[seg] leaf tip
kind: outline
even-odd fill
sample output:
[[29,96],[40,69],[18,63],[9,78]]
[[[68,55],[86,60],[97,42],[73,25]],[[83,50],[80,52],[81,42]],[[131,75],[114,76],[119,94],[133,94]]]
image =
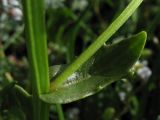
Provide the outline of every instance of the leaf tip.
[[[135,44],[138,44],[142,47],[140,47],[142,51],[144,47],[147,39],[147,33],[144,31],[142,31],[134,36],[133,37],[134,41],[135,39]],[[136,43],[136,41],[137,41],[137,42]]]
[[143,50],[147,39],[147,32],[146,31],[142,31],[141,33],[140,31],[141,36],[141,40],[143,43]]
[[147,32],[146,31],[142,31],[138,34],[141,34],[146,41],[147,36]]

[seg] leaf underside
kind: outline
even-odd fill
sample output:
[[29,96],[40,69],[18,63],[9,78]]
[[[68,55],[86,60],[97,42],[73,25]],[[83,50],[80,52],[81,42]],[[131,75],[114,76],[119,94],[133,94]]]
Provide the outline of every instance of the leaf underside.
[[[51,103],[51,104],[56,103],[63,104],[72,102],[86,97],[94,94],[113,82],[122,78],[127,74],[134,64],[138,59],[144,47],[146,41],[146,37],[147,37],[145,32],[140,32],[140,33],[129,38],[121,41],[117,43],[110,45],[104,46],[89,60],[81,67],[81,69],[72,74],[61,86],[50,92],[46,94],[42,94],[40,97],[44,102]],[[66,68],[66,65],[57,65],[50,67],[50,79],[53,80]]]

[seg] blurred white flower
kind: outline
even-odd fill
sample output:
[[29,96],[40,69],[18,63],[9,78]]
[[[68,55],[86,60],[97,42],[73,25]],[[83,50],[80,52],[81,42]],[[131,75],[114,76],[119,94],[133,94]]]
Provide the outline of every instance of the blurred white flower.
[[153,42],[158,45],[159,44],[159,40],[155,35],[153,38]]
[[58,8],[63,7],[63,2],[66,0],[45,0],[46,8],[48,8],[48,7],[53,9],[57,9]]
[[23,12],[22,14],[21,6],[18,0],[2,0],[3,10],[4,10],[4,14],[6,14],[12,17],[15,21],[19,21],[22,20]]
[[9,6],[8,5],[8,0],[2,0],[2,3],[3,7]]
[[19,1],[17,0],[8,0],[8,2],[11,6],[15,6],[19,7],[20,5]]
[[75,10],[83,10],[87,7],[88,3],[88,1],[86,0],[74,0],[72,5],[72,9]]
[[139,61],[137,61],[135,65],[133,67],[139,77],[144,80],[148,80],[152,74],[152,72],[150,68],[148,66],[148,61],[145,60],[141,62]]
[[19,8],[16,7],[11,9],[11,14],[14,19],[14,20],[18,21],[22,20],[22,15],[23,17],[22,10]]
[[149,78],[152,74],[152,71],[148,68],[150,67],[144,66],[142,67],[141,68],[137,70],[137,75],[138,73],[139,77],[145,80],[148,80]]
[[126,93],[121,91],[121,92],[118,93],[119,97],[121,101],[124,101],[126,97]]

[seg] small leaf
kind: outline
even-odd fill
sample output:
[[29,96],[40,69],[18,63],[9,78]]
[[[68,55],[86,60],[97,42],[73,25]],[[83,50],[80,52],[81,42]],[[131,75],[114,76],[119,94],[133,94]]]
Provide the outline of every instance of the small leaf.
[[33,113],[32,115],[33,111],[32,96],[24,89],[20,86],[19,85],[15,85],[13,90],[12,91],[13,96],[14,94],[14,98],[16,98],[16,104],[17,102],[21,110],[25,113],[25,118],[26,116],[27,120],[31,120],[33,117]]
[[[45,102],[50,103],[62,103],[60,104],[72,102],[86,97],[94,94],[108,85],[115,81],[120,79],[125,76],[133,65],[138,59],[144,47],[146,39],[146,32],[142,32],[132,37],[127,39],[111,45],[105,46],[97,52],[95,56],[84,65],[83,65],[81,69],[72,74],[61,86],[47,94],[43,94],[39,97]],[[63,70],[66,66],[57,65],[50,68],[50,78],[53,74],[52,79],[54,79],[60,72],[64,71]]]

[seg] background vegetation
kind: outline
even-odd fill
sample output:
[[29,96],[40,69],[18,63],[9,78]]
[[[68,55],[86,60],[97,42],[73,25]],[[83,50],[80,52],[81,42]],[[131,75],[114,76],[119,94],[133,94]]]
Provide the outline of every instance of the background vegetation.
[[[142,30],[146,30],[148,34],[148,38],[146,46],[140,59],[136,65],[136,72],[134,76],[129,79],[120,80],[107,87],[106,89],[93,96],[87,98],[70,104],[63,105],[63,109],[66,120],[143,120],[160,120],[160,21],[160,1],[158,0],[150,1],[152,0],[145,0],[138,10],[136,12],[120,30],[114,35],[110,41],[116,41],[132,34],[137,33]],[[63,0],[45,0],[46,6],[46,21],[47,29],[49,62],[50,66],[57,64],[68,63],[72,62],[89,44],[93,42],[96,38],[113,20],[123,10],[130,0]],[[24,30],[23,17],[21,9],[21,1],[13,0],[1,0],[0,3],[0,90],[6,86],[9,81],[14,80],[30,92],[30,86],[28,70],[29,68],[27,58],[26,44],[24,34]],[[0,120],[22,120],[24,117],[24,111],[21,111],[19,102],[16,95],[11,90],[9,94],[1,95],[0,98]],[[58,119],[56,107],[52,104],[50,112],[50,119]],[[31,109],[28,105],[29,110]]]

